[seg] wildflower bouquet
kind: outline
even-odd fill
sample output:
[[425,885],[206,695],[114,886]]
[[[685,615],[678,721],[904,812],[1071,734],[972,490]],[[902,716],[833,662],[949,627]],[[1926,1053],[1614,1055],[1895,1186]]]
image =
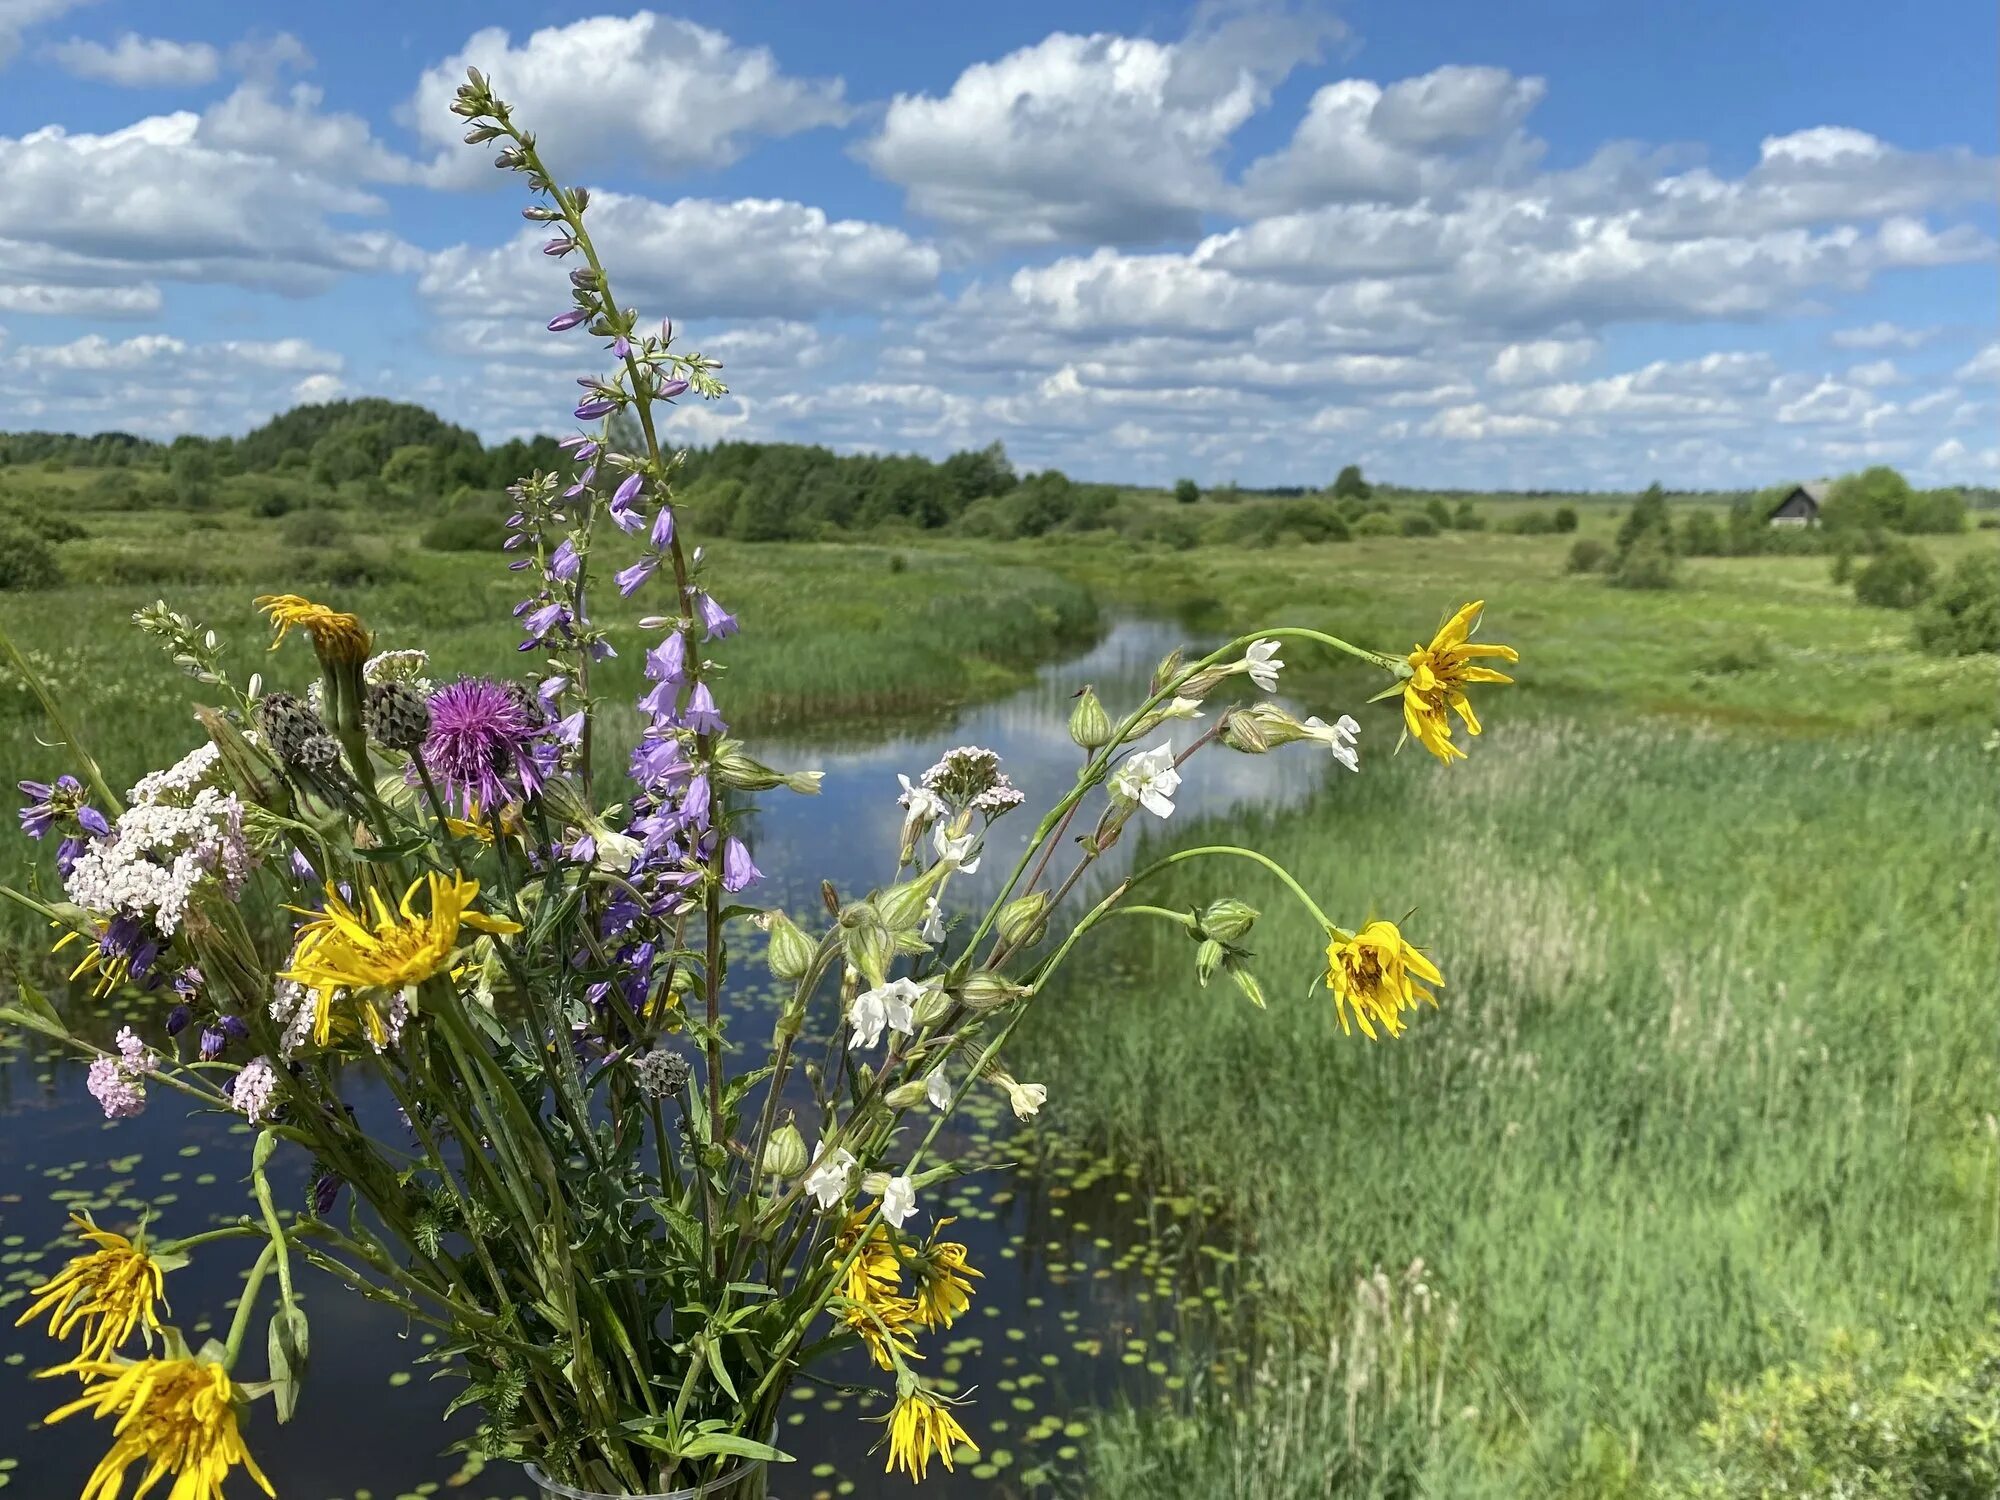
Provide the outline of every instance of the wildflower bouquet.
[[[991,752],[956,750],[902,791],[899,863],[879,890],[826,896],[812,919],[751,903],[761,875],[740,832],[753,793],[814,793],[817,774],[772,770],[729,734],[710,653],[738,630],[677,528],[661,420],[677,397],[719,395],[714,365],[620,307],[588,231],[584,190],[557,186],[528,136],[475,72],[453,107],[529,187],[548,256],[572,260],[573,302],[548,327],[588,330],[608,351],[608,373],[583,380],[570,474],[521,480],[506,548],[533,589],[515,610],[529,672],[435,682],[416,643],[381,643],[358,616],[290,593],[261,597],[279,687],[231,675],[215,633],[160,603],[136,619],[215,700],[197,712],[203,742],[119,798],[38,683],[69,765],[50,782],[25,782],[24,832],[53,842],[59,888],[3,892],[53,923],[78,980],[126,1010],[113,1049],[93,1046],[29,986],[0,1015],[91,1057],[88,1086],[109,1118],[136,1117],[161,1088],[255,1126],[249,1173],[257,1212],[180,1240],[132,1239],[79,1219],[83,1252],[36,1294],[26,1316],[81,1344],[51,1375],[81,1384],[50,1416],[109,1420],[111,1442],[84,1495],[115,1496],[132,1465],[185,1500],[215,1500],[236,1468],[270,1492],[240,1430],[253,1401],[287,1421],[300,1397],[310,1340],[298,1280],[313,1271],[439,1331],[436,1358],[465,1380],[482,1452],[527,1461],[552,1493],[634,1495],[703,1484],[755,1494],[788,1386],[831,1355],[860,1348],[893,1388],[885,1464],[917,1478],[973,1446],[950,1398],[924,1378],[919,1344],[966,1313],[981,1274],[924,1201],[955,1169],[939,1132],[974,1088],[998,1088],[1025,1118],[1047,1095],[1003,1071],[1006,1042],[1077,945],[1114,917],[1163,921],[1185,929],[1203,982],[1219,970],[1261,1007],[1246,940],[1258,913],[1227,894],[1192,912],[1135,901],[1157,872],[1196,858],[1255,863],[1276,876],[1326,933],[1325,981],[1343,1027],[1394,1036],[1442,977],[1392,921],[1342,928],[1272,859],[1229,844],[1178,850],[1108,885],[1085,880],[1134,816],[1167,817],[1190,759],[1217,748],[1251,755],[1306,740],[1356,770],[1358,724],[1226,700],[1239,682],[1271,694],[1288,644],[1341,652],[1387,672],[1410,735],[1447,765],[1479,726],[1464,693],[1514,652],[1471,641],[1477,603],[1404,658],[1294,627],[1248,635],[1200,659],[1167,658],[1144,700],[1115,715],[1086,690],[1069,721],[1081,765],[993,900],[953,919],[954,883],[978,864],[987,827],[1022,802]],[[223,1254],[239,1239],[255,1256],[227,1336],[196,1347],[158,1317],[166,1278],[192,1254]],[[657,594],[662,612],[640,623],[647,689],[631,711],[593,691],[592,670],[615,650],[587,607],[606,576],[622,595]],[[744,1043],[739,966],[748,947],[782,986],[765,1046]],[[395,1130],[369,1130],[342,1096],[370,1078],[400,1106]],[[314,1163],[306,1201],[280,1206],[269,1169],[280,1152]],[[1146,743],[1168,722],[1214,717],[1186,750]]]

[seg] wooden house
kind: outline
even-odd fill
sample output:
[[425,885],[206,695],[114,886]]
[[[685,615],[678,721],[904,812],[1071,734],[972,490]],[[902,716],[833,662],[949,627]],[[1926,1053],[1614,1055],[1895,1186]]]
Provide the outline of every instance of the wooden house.
[[1830,489],[1830,483],[1822,480],[1796,485],[1791,491],[1770,513],[1769,522],[1770,526],[1811,526],[1819,524],[1820,512]]

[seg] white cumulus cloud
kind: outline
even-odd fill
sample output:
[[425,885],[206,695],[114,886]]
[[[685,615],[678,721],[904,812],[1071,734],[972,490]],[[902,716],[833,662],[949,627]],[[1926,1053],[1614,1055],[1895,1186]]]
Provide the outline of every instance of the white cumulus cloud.
[[109,45],[76,37],[48,49],[57,66],[76,77],[128,88],[191,87],[207,83],[218,77],[222,57],[211,44],[147,37],[127,30]]

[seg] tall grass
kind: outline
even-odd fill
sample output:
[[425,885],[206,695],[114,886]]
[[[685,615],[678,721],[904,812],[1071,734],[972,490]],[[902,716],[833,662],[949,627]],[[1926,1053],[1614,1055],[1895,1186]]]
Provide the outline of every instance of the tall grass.
[[[1091,1457],[1092,1494],[1200,1497],[1372,1493],[1373,1489],[1276,1485],[1241,1462],[1246,1410],[1267,1442],[1299,1454],[1352,1449],[1341,1405],[1306,1377],[1353,1314],[1356,1278],[1423,1257],[1428,1282],[1464,1319],[1420,1463],[1397,1470],[1416,1493],[1616,1495],[1686,1448],[1718,1385],[1808,1351],[1832,1326],[1900,1333],[1973,1320],[1993,1290],[1996,977],[1993,758],[1970,732],[1778,741],[1657,726],[1614,729],[1501,721],[1456,769],[1384,754],[1309,807],[1230,834],[1282,857],[1336,914],[1401,916],[1446,970],[1442,1007],[1392,1044],[1341,1036],[1322,990],[1305,990],[1322,940],[1273,893],[1253,942],[1274,1003],[1262,1014],[1192,980],[1192,948],[1176,933],[1137,933],[1041,1018],[1042,1065],[1065,1124],[1095,1130],[1165,1180],[1220,1186],[1253,1251],[1275,1344],[1261,1390],[1214,1388],[1178,1413],[1131,1413],[1100,1428]],[[1172,906],[1213,895],[1197,873],[1149,898]],[[1408,1411],[1380,1428],[1399,1453],[1422,1424]]]

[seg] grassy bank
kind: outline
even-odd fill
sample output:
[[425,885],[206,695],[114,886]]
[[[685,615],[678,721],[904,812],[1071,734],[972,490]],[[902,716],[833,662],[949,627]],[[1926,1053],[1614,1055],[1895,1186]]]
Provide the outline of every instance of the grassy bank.
[[[1181,1414],[1127,1414],[1099,1426],[1090,1469],[1093,1495],[1186,1496],[1633,1494],[1682,1460],[1719,1387],[1811,1350],[1835,1327],[1882,1334],[1972,1324],[1992,1293],[1994,1228],[1994,832],[1988,797],[1994,762],[1972,731],[1798,739],[1641,723],[1615,729],[1519,720],[1502,701],[1471,763],[1452,769],[1382,753],[1303,812],[1210,831],[1273,852],[1345,919],[1417,910],[1405,926],[1445,968],[1444,1005],[1396,1043],[1342,1037],[1319,987],[1321,937],[1268,889],[1253,943],[1273,1007],[1253,1012],[1226,985],[1200,990],[1179,931],[1133,932],[1043,1016],[1034,1040],[1063,1121],[1144,1160],[1158,1179],[1221,1187],[1255,1254],[1271,1341],[1250,1391],[1212,1388]],[[1151,895],[1171,907],[1244,886],[1240,872],[1213,870]],[[1388,1272],[1387,1298],[1356,1288],[1378,1265]]]

